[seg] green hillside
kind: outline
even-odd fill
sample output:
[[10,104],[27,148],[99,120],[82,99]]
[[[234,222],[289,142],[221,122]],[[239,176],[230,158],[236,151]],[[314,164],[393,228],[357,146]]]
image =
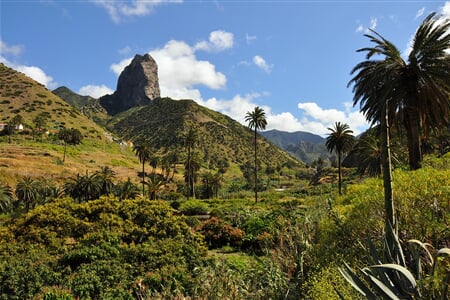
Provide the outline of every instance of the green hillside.
[[[0,182],[7,183],[14,185],[22,176],[43,177],[59,181],[70,176],[107,165],[111,167],[117,172],[120,179],[129,177],[136,178],[136,172],[139,168],[139,164],[132,150],[113,141],[113,135],[75,108],[32,79],[17,71],[0,64],[0,123],[6,124],[19,114],[23,119],[24,130],[16,130],[9,138],[3,131],[0,137]],[[83,135],[82,145],[67,147],[67,160],[62,164],[64,147],[57,134],[61,127],[78,129]],[[36,131],[35,119],[39,116],[43,116],[45,120],[42,130]]]
[[[211,165],[218,161],[223,160],[239,165],[253,161],[254,145],[254,137],[252,132],[246,127],[234,120],[222,114],[196,104],[193,100],[173,100],[169,98],[154,99],[150,105],[133,108],[116,116],[108,123],[107,127],[126,140],[136,141],[147,140],[156,150],[163,151],[172,147],[183,147],[183,136],[188,129],[192,128],[197,132],[198,142],[196,147],[203,156],[204,163]],[[259,135],[258,142],[258,155],[262,165],[274,167],[278,164],[286,164],[294,166],[300,166],[301,162],[275,146],[263,137]]]
[[77,94],[68,88],[63,86],[56,89],[51,92],[56,95],[78,109],[83,114],[102,126],[104,126],[110,118],[107,113],[105,109],[100,104],[99,100],[89,96],[84,96]]

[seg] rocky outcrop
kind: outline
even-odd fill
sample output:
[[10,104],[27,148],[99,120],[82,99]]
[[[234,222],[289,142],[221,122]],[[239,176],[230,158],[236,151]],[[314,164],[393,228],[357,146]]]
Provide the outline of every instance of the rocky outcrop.
[[160,91],[158,77],[158,71],[156,61],[148,54],[142,55],[136,55],[130,64],[122,72],[119,77],[116,91],[111,95],[107,95],[100,98],[101,104],[105,107],[109,114],[114,115],[133,107],[147,105],[152,100],[160,97]]

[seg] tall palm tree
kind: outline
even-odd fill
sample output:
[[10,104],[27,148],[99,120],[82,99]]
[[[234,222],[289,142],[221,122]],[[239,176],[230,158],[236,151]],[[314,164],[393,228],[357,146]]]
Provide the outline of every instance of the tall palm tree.
[[139,160],[142,164],[142,194],[144,197],[145,193],[145,163],[149,161],[151,156],[152,150],[149,143],[145,141],[141,142],[134,145],[133,150],[136,154],[137,155]]
[[265,115],[265,113],[263,109],[257,106],[253,111],[246,112],[245,120],[248,124],[248,127],[254,131],[254,177],[255,183],[254,181],[255,202],[258,203],[258,179],[257,175],[258,171],[257,160],[257,130],[263,130],[266,128],[267,122]]
[[334,128],[327,128],[332,132],[328,136],[325,143],[327,148],[330,153],[334,151],[338,154],[338,180],[339,194],[342,195],[342,174],[341,167],[342,155],[349,152],[352,148],[354,141],[354,136],[352,135],[353,131],[349,129],[348,124],[344,124],[336,121]]
[[[398,124],[402,123],[406,131],[410,170],[421,168],[420,130],[422,126],[426,138],[429,130],[448,124],[450,112],[450,56],[448,52],[450,45],[450,20],[440,18],[433,12],[421,24],[415,34],[411,50],[405,62],[400,51],[389,41],[373,30],[371,34],[365,34],[375,46],[359,49],[358,52],[366,52],[366,60],[356,65],[351,72],[354,76],[348,84],[353,85],[354,99],[354,106],[358,103],[367,120],[373,123],[382,122],[384,114],[389,111],[387,124]],[[381,59],[373,59],[373,56],[381,56]]]
[[187,195],[188,200],[191,194],[195,197],[195,193],[194,186],[195,181],[193,178],[193,169],[192,152],[196,145],[198,141],[198,135],[197,131],[193,128],[192,127],[185,133],[184,138],[184,144],[187,151],[187,154],[186,171],[188,188]]

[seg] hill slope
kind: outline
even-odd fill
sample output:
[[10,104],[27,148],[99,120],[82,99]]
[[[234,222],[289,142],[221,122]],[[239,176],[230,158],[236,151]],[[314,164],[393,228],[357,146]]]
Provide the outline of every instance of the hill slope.
[[101,105],[99,100],[89,96],[83,96],[78,94],[74,92],[68,88],[63,86],[56,89],[51,92],[56,95],[78,109],[83,114],[98,124],[104,126],[110,118],[107,113],[104,107]]
[[[183,147],[183,134],[190,128],[194,128],[198,135],[198,142],[196,147],[203,155],[203,162],[214,165],[218,160],[223,160],[240,165],[253,161],[253,134],[249,129],[236,121],[222,114],[201,106],[191,100],[173,100],[169,98],[160,98],[152,101],[150,105],[133,108],[114,117],[107,127],[125,139],[134,141],[147,140],[157,149],[162,151],[171,147]],[[260,136],[258,142],[258,156],[263,165],[269,165],[274,167],[278,164],[289,163],[295,165],[300,165],[298,161],[262,137]]]
[[[139,164],[133,152],[127,147],[120,146],[112,140],[111,134],[84,115],[76,108],[72,106],[48,90],[42,85],[21,73],[0,63],[0,123],[7,123],[18,114],[23,117],[25,130],[14,133],[9,144],[7,136],[0,137],[0,182],[7,183],[14,185],[21,176],[26,176],[52,178],[56,180],[90,170],[96,170],[103,166],[107,165],[111,167],[117,172],[120,179],[135,178]],[[65,163],[61,162],[64,147],[54,134],[62,127],[79,129],[84,138],[81,145],[67,147],[67,158]],[[51,131],[49,135],[44,135],[37,141],[32,137],[31,130],[34,126],[34,119],[39,115],[47,116],[44,129]]]
[[325,158],[330,156],[325,145],[325,138],[311,133],[299,131],[297,132],[286,132],[275,130],[271,130],[260,133],[270,141],[282,149],[290,153],[305,163],[309,164],[320,157]]

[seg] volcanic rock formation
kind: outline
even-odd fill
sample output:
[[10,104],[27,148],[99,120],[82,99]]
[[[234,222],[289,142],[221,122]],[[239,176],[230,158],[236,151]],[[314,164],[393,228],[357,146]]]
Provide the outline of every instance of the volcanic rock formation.
[[122,72],[119,77],[116,91],[111,95],[107,95],[100,98],[101,104],[105,107],[109,114],[113,115],[133,107],[147,105],[152,100],[160,97],[160,90],[159,86],[157,65],[154,59],[148,54],[143,55],[136,55],[130,64]]

